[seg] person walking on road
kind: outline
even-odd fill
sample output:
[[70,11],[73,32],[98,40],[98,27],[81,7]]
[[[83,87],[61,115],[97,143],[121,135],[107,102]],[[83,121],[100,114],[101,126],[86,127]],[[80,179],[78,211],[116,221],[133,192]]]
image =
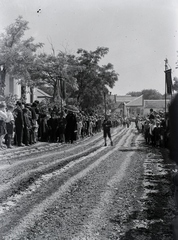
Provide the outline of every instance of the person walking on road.
[[109,115],[106,115],[104,120],[102,124],[103,129],[104,141],[105,146],[107,146],[107,137],[109,137],[111,145],[112,147],[113,145],[113,143],[110,130],[112,126],[111,119],[110,121]]

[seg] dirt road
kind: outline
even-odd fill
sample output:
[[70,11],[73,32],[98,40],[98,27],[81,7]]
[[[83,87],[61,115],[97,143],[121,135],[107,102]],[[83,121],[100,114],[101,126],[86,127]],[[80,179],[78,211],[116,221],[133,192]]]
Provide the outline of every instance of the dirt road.
[[108,140],[108,146],[104,147],[102,132],[91,137],[80,140],[73,144],[56,144],[40,143],[29,147],[21,148],[16,148],[11,150],[0,152],[0,239],[40,239],[55,239],[66,240],[89,239],[103,240],[116,239],[127,240],[138,239],[143,240],[156,239],[167,240],[172,239],[171,222],[174,212],[170,175],[171,170],[174,166],[171,162],[164,159],[160,150],[150,148],[144,144],[144,140],[142,135],[137,133],[133,124],[128,128],[119,127],[112,129],[112,133],[114,146],[110,146]]

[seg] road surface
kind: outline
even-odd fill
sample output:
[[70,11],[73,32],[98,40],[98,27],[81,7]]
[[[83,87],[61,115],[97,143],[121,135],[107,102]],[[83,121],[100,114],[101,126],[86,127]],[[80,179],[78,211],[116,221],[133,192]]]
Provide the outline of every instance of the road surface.
[[161,151],[145,146],[142,134],[138,134],[133,123],[129,128],[118,127],[112,129],[112,134],[114,146],[110,146],[108,139],[108,146],[104,147],[102,132],[90,137],[79,140],[75,144],[41,143],[27,147],[0,151],[0,239],[9,240],[25,239],[74,240],[84,239],[93,240],[128,240],[137,239],[143,240],[156,239],[167,240],[172,239],[171,220],[174,212],[172,200],[172,195],[170,183],[170,173],[174,165],[170,162],[165,162]]

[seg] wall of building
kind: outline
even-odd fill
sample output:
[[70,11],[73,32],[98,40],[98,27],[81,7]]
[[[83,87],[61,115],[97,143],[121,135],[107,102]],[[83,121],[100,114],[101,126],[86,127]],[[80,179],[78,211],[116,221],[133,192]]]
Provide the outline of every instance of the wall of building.
[[[9,96],[10,94],[18,96],[17,97],[17,99],[21,99],[22,95],[22,88],[20,83],[19,85],[19,81],[11,77],[7,74],[6,76],[5,83],[5,88],[4,92],[5,96]],[[31,89],[30,87],[26,87],[25,92],[26,90],[26,103],[31,103],[36,100],[38,100],[40,102],[44,99],[50,97],[49,95],[42,91],[37,88],[35,88]]]
[[20,85],[18,80],[11,78],[8,74],[6,75],[5,86],[6,84],[4,92],[5,96],[9,96],[9,94],[16,95],[19,100],[21,97],[21,85]]
[[[153,110],[157,112],[161,111],[165,112],[165,100],[144,100],[144,116],[148,115],[150,112],[151,107]],[[170,101],[170,99],[167,99],[166,102],[166,112],[168,112]]]

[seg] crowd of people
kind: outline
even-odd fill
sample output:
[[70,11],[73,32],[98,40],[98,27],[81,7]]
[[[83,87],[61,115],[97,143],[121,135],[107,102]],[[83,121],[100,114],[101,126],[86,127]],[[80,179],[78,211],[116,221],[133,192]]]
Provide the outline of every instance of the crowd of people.
[[[83,112],[76,112],[69,109],[65,109],[61,112],[55,105],[51,108],[44,106],[40,106],[39,101],[35,101],[31,104],[27,104],[17,101],[15,105],[6,104],[3,100],[0,104],[0,149],[11,148],[14,146],[19,146],[19,147],[32,145],[38,141],[56,143],[56,142],[63,143],[72,143],[77,140],[88,136],[92,136],[97,133],[102,131],[105,127],[104,125],[106,120],[104,115],[92,114],[89,115]],[[150,109],[150,113],[146,117],[142,117],[138,114],[135,120],[135,125],[139,133],[143,134],[145,139],[145,143],[156,147],[167,147],[169,136],[169,122],[162,111],[156,112],[152,109]],[[109,120],[111,120],[109,128],[121,125],[124,127],[129,127],[131,122],[129,118],[124,118],[116,116]],[[110,133],[104,131],[104,142],[106,146],[106,136],[111,138]],[[112,139],[110,139],[112,146]]]
[[139,113],[137,116],[135,122],[138,132],[143,133],[145,140],[146,144],[148,144],[154,147],[168,147],[169,137],[169,119],[167,114],[163,113],[163,111],[161,111],[157,112],[152,109],[150,109],[150,113],[145,117],[144,118],[139,116]]
[[[103,128],[104,115],[92,114],[94,115],[88,115],[83,112],[74,112],[71,110],[65,109],[62,111],[55,106],[51,108],[44,106],[40,106],[39,101],[35,101],[31,104],[27,104],[17,101],[15,105],[7,104],[3,100],[0,104],[0,149],[11,148],[14,146],[22,147],[24,146],[28,146],[37,142],[37,141],[46,142],[57,143],[55,142],[64,143],[72,143],[77,140],[88,136],[92,136],[96,133],[101,132]],[[112,118],[112,126],[114,127],[118,126],[122,122],[116,118]]]

